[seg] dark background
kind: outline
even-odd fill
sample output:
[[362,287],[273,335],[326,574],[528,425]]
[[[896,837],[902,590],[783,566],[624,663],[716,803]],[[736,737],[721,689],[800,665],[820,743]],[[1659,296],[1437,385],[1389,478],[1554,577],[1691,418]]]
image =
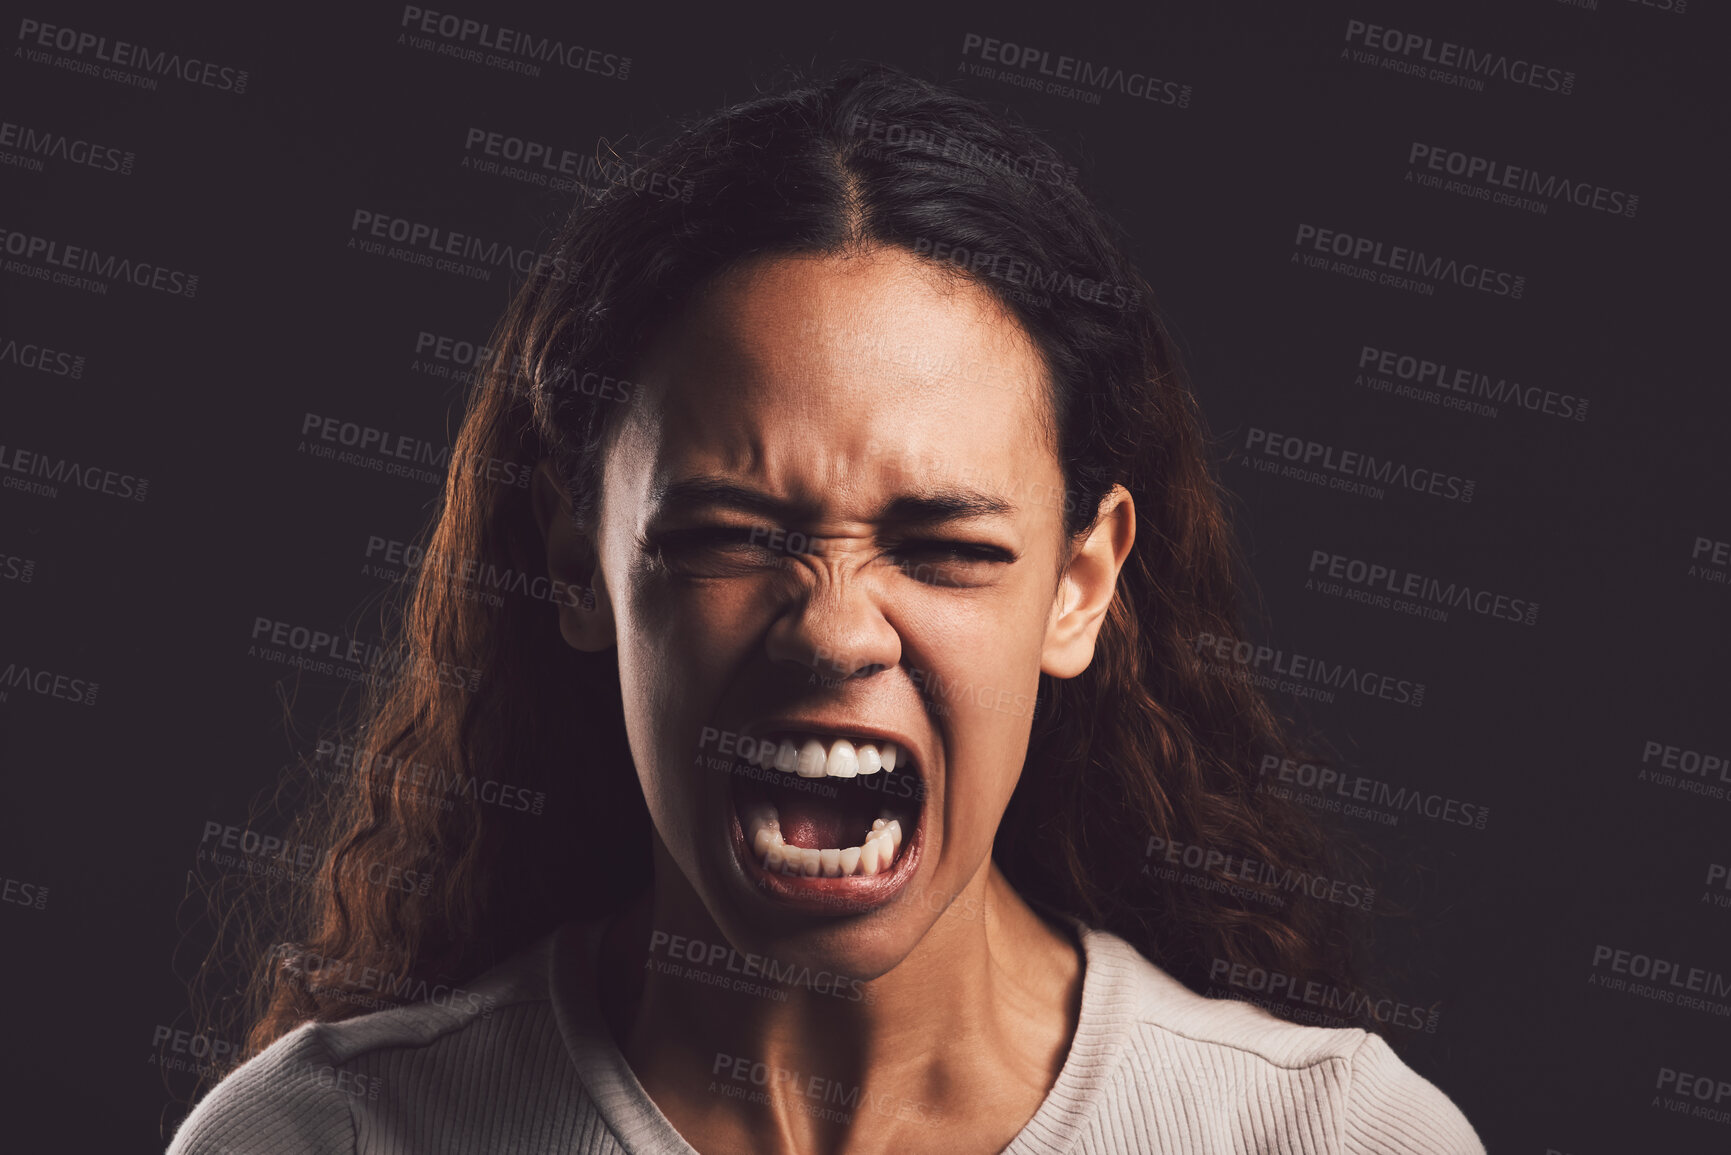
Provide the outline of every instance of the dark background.
[[[242,824],[340,700],[342,679],[301,676],[248,653],[257,617],[372,638],[385,583],[364,571],[368,538],[412,539],[437,487],[301,452],[309,412],[447,444],[462,391],[416,362],[419,333],[482,342],[520,277],[498,268],[482,282],[351,249],[351,216],[361,208],[532,248],[545,242],[571,197],[462,165],[476,127],[584,154],[748,95],[779,68],[878,58],[957,85],[1046,129],[1128,233],[1188,361],[1272,623],[1260,643],[1425,684],[1422,707],[1338,693],[1332,703],[1275,697],[1310,716],[1347,756],[1352,773],[1488,810],[1483,829],[1402,812],[1397,823],[1341,819],[1390,857],[1380,894],[1416,914],[1388,946],[1407,1001],[1437,1008],[1436,1032],[1386,1031],[1404,1058],[1456,1100],[1494,1153],[1718,1152],[1731,1148],[1731,1115],[1697,1117],[1658,1084],[1665,1069],[1731,1081],[1731,891],[1713,866],[1731,863],[1731,771],[1663,772],[1647,743],[1728,758],[1726,553],[1731,518],[1724,371],[1725,22],[1706,3],[1361,4],[1058,4],[1024,12],[986,3],[780,12],[541,3],[440,9],[631,57],[628,80],[546,66],[536,79],[400,45],[402,7],[176,9],[70,4],[6,5],[0,121],[132,156],[126,173],[0,144],[0,229],[197,274],[191,297],[109,280],[105,292],[35,280],[14,236],[0,255],[0,477],[17,449],[149,480],[142,502],[61,483],[53,496],[0,488],[0,670],[61,674],[60,693],[0,684],[0,924],[7,1131],[75,1150],[159,1150],[183,1113],[192,1074],[164,1068],[163,1030],[191,1030],[186,981],[210,939],[206,823]],[[1428,296],[1294,263],[1302,223],[1524,275],[1520,300],[1441,282]],[[1470,504],[1397,487],[1368,498],[1245,466],[1251,430],[1276,431],[1474,480]],[[1307,589],[1317,550],[1538,603],[1531,626],[1456,607],[1440,622]],[[1639,196],[1633,217],[1547,198],[1541,214],[1407,181],[1415,141]],[[1353,18],[1573,73],[1567,95],[1491,77],[1479,92],[1343,56]],[[1589,401],[1581,421],[1503,403],[1484,416],[1358,384],[1364,346],[1422,357]],[[164,76],[144,89],[25,55],[27,19],[245,69],[244,94]],[[1098,103],[968,73],[970,32],[1188,85],[1184,107],[1104,90]],[[1710,971],[1705,1008],[1610,988],[1600,946]],[[36,347],[68,354],[32,368]]]

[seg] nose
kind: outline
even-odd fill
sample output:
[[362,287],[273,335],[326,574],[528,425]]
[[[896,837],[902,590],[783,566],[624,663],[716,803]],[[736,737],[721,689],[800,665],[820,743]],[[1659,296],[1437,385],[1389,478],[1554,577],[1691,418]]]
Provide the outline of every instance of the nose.
[[900,663],[901,649],[899,634],[879,609],[870,590],[857,581],[831,574],[829,579],[808,587],[796,600],[790,603],[771,627],[767,640],[768,655],[773,662],[794,664],[808,668],[827,681],[867,676]]

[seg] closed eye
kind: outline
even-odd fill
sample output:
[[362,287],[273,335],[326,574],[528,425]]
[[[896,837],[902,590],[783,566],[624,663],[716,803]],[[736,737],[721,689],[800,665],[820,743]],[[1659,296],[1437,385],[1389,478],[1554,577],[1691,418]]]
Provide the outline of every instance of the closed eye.
[[891,550],[899,569],[910,578],[927,586],[962,588],[978,587],[989,584],[996,578],[998,568],[1018,560],[1015,553],[1002,547],[982,542],[945,539],[918,539],[897,542]]
[[951,560],[965,562],[985,562],[1008,563],[1016,561],[1016,555],[1007,549],[987,543],[956,540],[924,539],[896,543],[892,552],[905,556],[916,556],[928,560]]
[[768,532],[761,526],[706,525],[661,530],[645,535],[640,545],[658,564],[672,571],[697,576],[727,576],[738,572],[777,565],[783,552],[770,548]]
[[755,539],[763,538],[763,530],[758,527],[734,526],[701,526],[660,531],[649,538],[652,548],[675,549],[710,546],[723,546],[742,545],[762,548]]
[[[701,525],[655,531],[645,536],[640,546],[668,571],[694,577],[722,578],[779,568],[791,554],[824,553],[822,540],[797,532],[750,525]],[[904,537],[884,543],[884,553],[900,571],[926,585],[958,587],[976,586],[990,581],[995,568],[1018,561],[1016,552],[992,543],[959,539]]]

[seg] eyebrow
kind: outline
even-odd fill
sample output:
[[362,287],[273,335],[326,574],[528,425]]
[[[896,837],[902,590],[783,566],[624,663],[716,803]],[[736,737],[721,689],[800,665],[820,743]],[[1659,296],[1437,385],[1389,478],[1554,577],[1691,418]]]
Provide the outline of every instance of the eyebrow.
[[[657,490],[655,503],[658,516],[669,516],[704,509],[722,508],[789,521],[814,520],[818,509],[813,503],[778,498],[719,476],[700,475],[671,482]],[[901,524],[926,525],[1014,514],[1016,506],[1000,497],[973,489],[930,487],[896,496],[878,512],[877,520]]]

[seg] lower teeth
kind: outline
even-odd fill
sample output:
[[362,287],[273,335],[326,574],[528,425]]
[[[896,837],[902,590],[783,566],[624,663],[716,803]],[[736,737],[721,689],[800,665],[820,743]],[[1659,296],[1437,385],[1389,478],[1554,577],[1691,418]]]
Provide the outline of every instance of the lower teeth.
[[903,835],[901,822],[886,810],[875,820],[862,845],[839,849],[807,849],[785,843],[781,835],[779,814],[773,805],[759,802],[746,807],[744,825],[747,842],[761,865],[771,872],[810,877],[872,876],[889,870],[901,848]]

